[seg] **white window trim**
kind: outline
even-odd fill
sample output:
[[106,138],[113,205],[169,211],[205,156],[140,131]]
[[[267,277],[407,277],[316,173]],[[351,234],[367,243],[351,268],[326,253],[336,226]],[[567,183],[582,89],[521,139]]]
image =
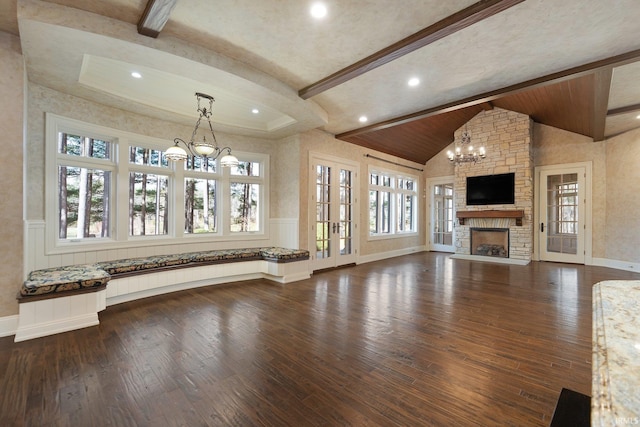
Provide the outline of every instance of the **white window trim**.
[[[388,233],[376,233],[372,234],[370,230],[367,230],[368,241],[383,240],[410,237],[419,235],[418,227],[419,221],[419,177],[417,176],[381,168],[369,165],[367,176],[367,201],[368,199],[370,190],[383,191],[388,191],[391,195],[391,204],[390,211],[391,223],[390,227],[391,231]],[[414,194],[413,225],[414,231],[398,231],[397,216],[397,194]],[[391,178],[391,187],[371,184],[371,174],[375,174],[387,176]],[[398,179],[404,179],[413,180],[415,187],[414,191],[405,190],[397,188]],[[366,219],[368,224],[369,218]]]
[[[213,233],[184,234],[184,184],[185,170],[182,162],[169,163],[169,167],[160,167],[129,164],[129,146],[138,146],[165,151],[172,143],[164,139],[155,138],[84,122],[46,112],[45,129],[45,249],[47,254],[62,254],[88,250],[106,250],[136,247],[229,241],[262,240],[269,240],[269,155],[265,154],[234,151],[234,155],[242,161],[255,161],[261,163],[260,177],[231,176],[228,168],[219,168],[216,173],[204,173],[212,179],[218,179],[220,184],[218,206],[221,220],[219,232]],[[112,181],[113,195],[111,203],[110,237],[66,241],[58,238],[57,161],[57,137],[59,132],[78,134],[113,143],[112,164]],[[129,236],[129,206],[128,191],[122,191],[123,186],[128,189],[129,171],[143,171],[149,173],[168,176],[170,197],[167,213],[171,219],[169,225],[168,234],[156,236]],[[260,231],[238,233],[229,231],[228,197],[230,181],[260,183],[262,187],[260,198],[261,213],[259,223]],[[85,165],[96,162],[92,159],[72,160],[68,163],[79,163]],[[100,162],[100,167],[104,168],[104,163]]]

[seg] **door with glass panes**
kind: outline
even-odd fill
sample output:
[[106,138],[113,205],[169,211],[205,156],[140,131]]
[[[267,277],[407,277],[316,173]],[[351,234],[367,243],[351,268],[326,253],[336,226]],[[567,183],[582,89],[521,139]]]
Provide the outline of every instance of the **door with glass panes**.
[[430,233],[429,239],[430,243],[430,249],[434,251],[451,252],[455,252],[454,241],[454,202],[453,177],[446,179],[433,180],[429,182],[428,188],[430,188],[431,200],[430,225],[429,229]]
[[539,178],[539,195],[540,217],[539,229],[540,255],[541,260],[561,262],[585,263],[585,219],[586,215],[585,200],[585,183],[586,173],[584,167],[569,167],[558,170],[541,170]]
[[357,165],[352,165],[333,158],[322,156],[312,156],[310,160],[310,223],[311,261],[313,270],[335,267],[356,262],[357,237],[356,228],[357,212]]

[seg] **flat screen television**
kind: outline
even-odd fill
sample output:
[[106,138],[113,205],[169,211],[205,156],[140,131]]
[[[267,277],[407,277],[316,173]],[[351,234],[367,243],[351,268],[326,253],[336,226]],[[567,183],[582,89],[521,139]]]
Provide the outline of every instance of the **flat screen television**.
[[515,173],[507,173],[505,174],[500,174],[479,176],[467,177],[466,186],[466,205],[484,205],[507,204],[515,204]]

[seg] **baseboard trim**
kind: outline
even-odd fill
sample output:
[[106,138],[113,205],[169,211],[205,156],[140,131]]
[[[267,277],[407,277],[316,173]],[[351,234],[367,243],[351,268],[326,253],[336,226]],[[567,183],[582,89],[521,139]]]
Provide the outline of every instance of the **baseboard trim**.
[[15,335],[18,327],[18,323],[19,315],[13,315],[9,316],[0,317],[0,337],[4,337],[8,336]]
[[98,325],[99,321],[97,313],[90,313],[56,321],[44,322],[25,327],[19,328],[16,332],[14,341],[19,342],[31,339],[47,336],[79,329],[92,326]]
[[593,258],[591,265],[598,266],[606,267],[638,273],[640,270],[640,263],[636,263],[628,261],[613,260],[609,259],[601,258]]
[[472,255],[456,254],[452,254],[451,257],[453,259],[461,259],[466,260],[483,262],[492,263],[506,264],[513,265],[527,265],[531,262],[529,260],[525,260],[509,258],[488,257],[482,256]]
[[412,253],[423,252],[427,250],[425,245],[419,246],[410,247],[392,251],[384,252],[377,253],[369,255],[360,255],[357,260],[356,264],[361,264],[371,262],[373,262],[395,257],[412,254]]

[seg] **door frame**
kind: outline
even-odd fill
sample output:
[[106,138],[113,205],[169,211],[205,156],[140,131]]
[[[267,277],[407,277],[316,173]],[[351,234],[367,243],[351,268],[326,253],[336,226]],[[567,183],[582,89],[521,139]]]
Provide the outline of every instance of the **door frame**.
[[455,198],[455,175],[441,177],[429,178],[426,179],[426,191],[428,195],[427,199],[426,208],[427,209],[426,214],[427,222],[426,227],[426,242],[428,242],[428,250],[433,251],[443,251],[439,248],[436,248],[432,240],[432,225],[434,221],[433,198],[433,194],[432,187],[436,185],[451,183],[454,184],[453,205],[453,220],[454,218],[452,233],[452,245],[453,251],[450,253],[455,253],[455,244],[456,228],[455,217],[456,213]]
[[[322,153],[310,151],[308,161],[308,189],[309,193],[307,226],[310,257],[310,269],[312,272],[316,270],[316,251],[315,247],[316,241],[315,231],[316,211],[315,199],[316,187],[316,179],[314,163],[329,163],[333,166],[345,166],[354,171],[355,175],[352,186],[353,190],[353,199],[352,222],[353,226],[352,235],[353,252],[355,262],[358,263],[360,240],[360,163],[343,158]],[[339,259],[337,257],[334,267],[349,264],[349,262],[341,264],[338,263]]]
[[551,165],[541,166],[536,166],[534,175],[534,225],[533,229],[534,237],[534,250],[532,256],[533,261],[540,261],[541,248],[540,235],[540,226],[542,214],[540,211],[541,205],[541,197],[546,197],[546,186],[541,181],[541,176],[542,172],[548,172],[563,173],[564,170],[574,168],[583,168],[585,175],[585,194],[583,206],[583,210],[585,218],[584,227],[584,265],[593,265],[592,247],[593,241],[592,233],[593,229],[592,200],[592,161],[586,162],[581,162]]

